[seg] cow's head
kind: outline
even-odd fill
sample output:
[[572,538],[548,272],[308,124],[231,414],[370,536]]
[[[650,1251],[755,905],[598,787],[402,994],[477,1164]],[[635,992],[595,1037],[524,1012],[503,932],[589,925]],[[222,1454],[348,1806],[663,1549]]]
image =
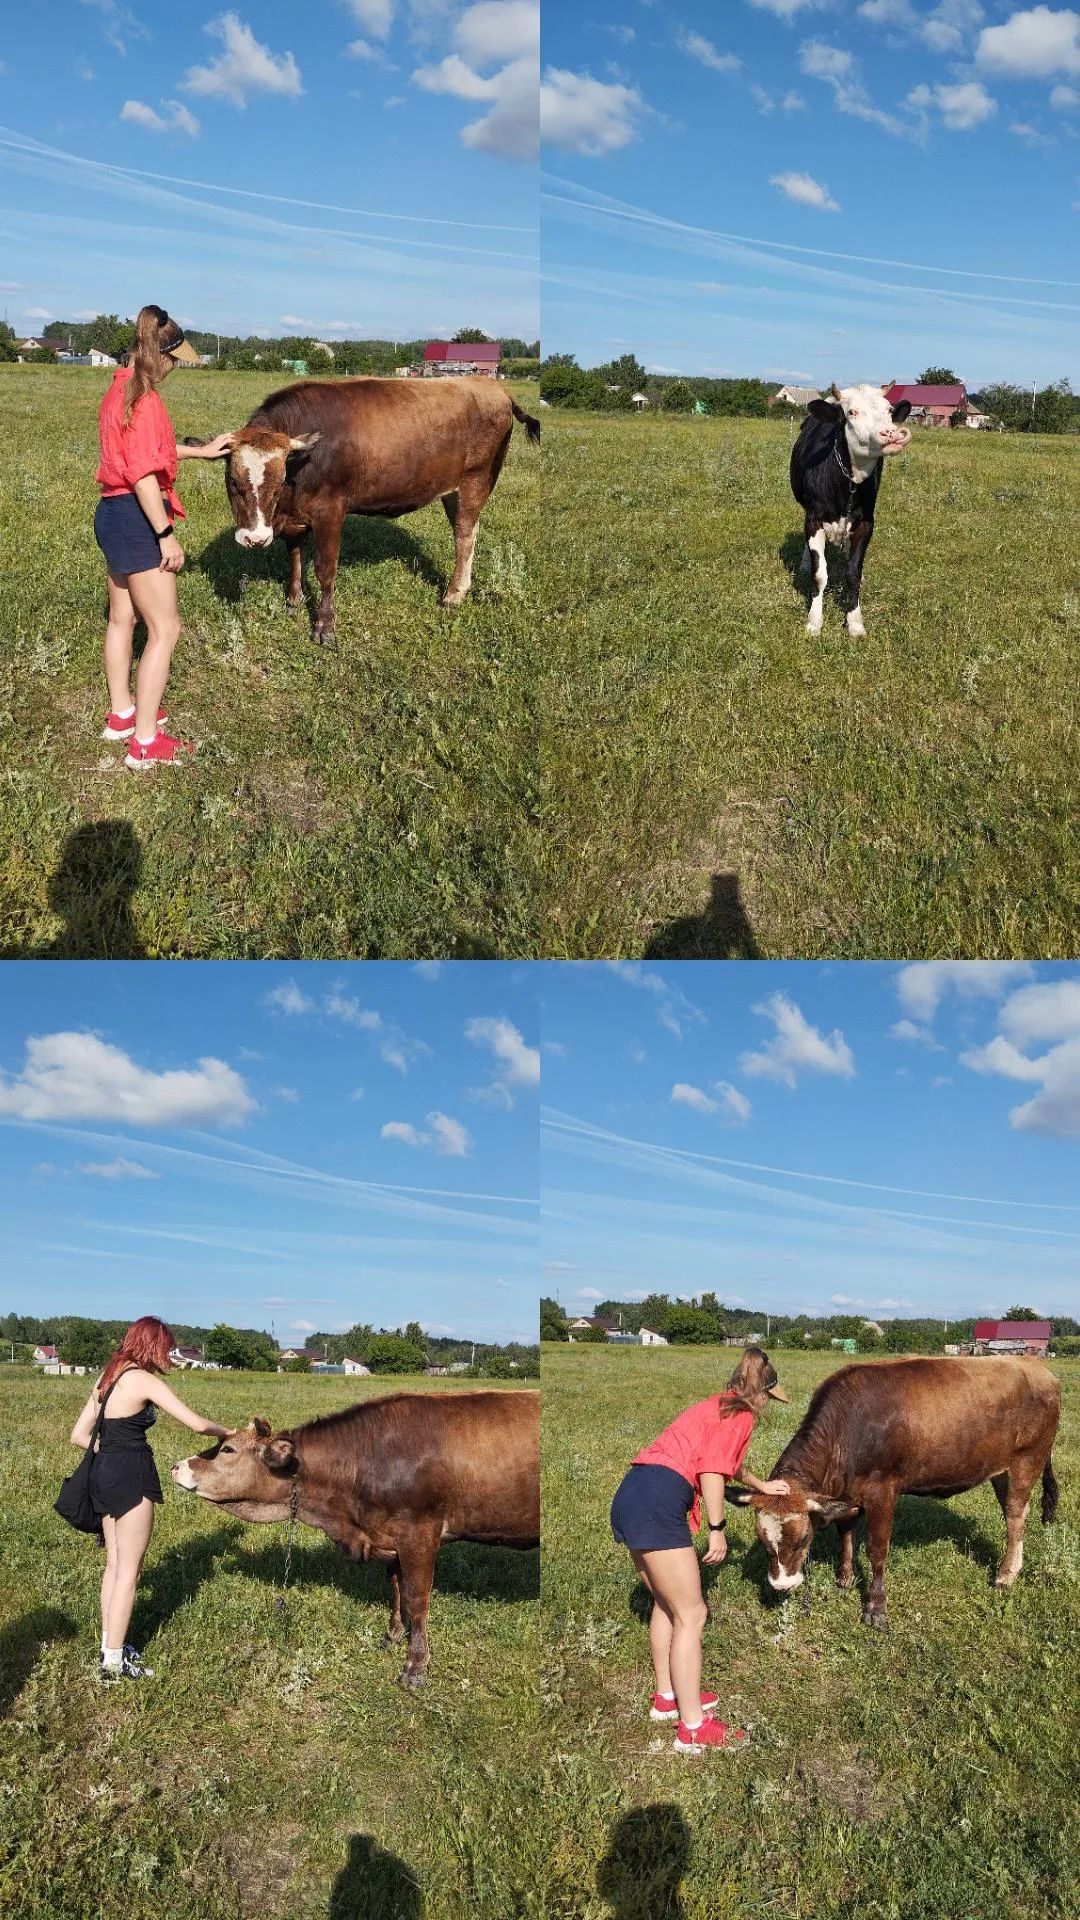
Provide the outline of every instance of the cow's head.
[[245,548],[268,547],[274,538],[274,519],[283,486],[292,480],[321,437],[318,431],[294,436],[258,427],[244,427],[234,437],[226,469],[226,486],[236,525],[235,540]]
[[905,400],[891,407],[886,396],[893,383],[884,389],[874,385],[861,385],[839,390],[834,384],[830,390],[831,397],[810,402],[809,412],[817,419],[843,426],[852,458],[865,462],[898,452],[908,445],[911,439],[911,431],[902,424],[911,412],[911,403]]
[[792,1485],[790,1493],[783,1496],[754,1495],[750,1503],[755,1511],[757,1536],[768,1554],[768,1585],[777,1593],[788,1593],[803,1584],[805,1562],[815,1534],[820,1527],[852,1511],[850,1503],[827,1499]]
[[174,1484],[239,1514],[241,1518],[256,1520],[287,1519],[292,1481],[300,1465],[291,1434],[274,1434],[268,1421],[255,1416],[246,1427],[217,1442],[210,1450],[178,1462],[170,1471]]

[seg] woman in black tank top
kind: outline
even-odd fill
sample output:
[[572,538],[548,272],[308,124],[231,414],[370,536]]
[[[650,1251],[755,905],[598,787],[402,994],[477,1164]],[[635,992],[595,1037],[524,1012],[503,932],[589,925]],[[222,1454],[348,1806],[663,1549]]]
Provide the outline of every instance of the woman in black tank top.
[[72,1444],[86,1449],[103,1403],[120,1403],[123,1413],[107,1405],[90,1474],[90,1500],[101,1521],[101,1536],[107,1555],[101,1593],[101,1676],[104,1682],[153,1676],[126,1638],[143,1560],[152,1533],[155,1504],[162,1503],[162,1488],[147,1434],[160,1408],[194,1432],[224,1438],[232,1431],[191,1411],[159,1377],[168,1369],[175,1340],[169,1326],[151,1315],[134,1323],[104,1369],[71,1434]]

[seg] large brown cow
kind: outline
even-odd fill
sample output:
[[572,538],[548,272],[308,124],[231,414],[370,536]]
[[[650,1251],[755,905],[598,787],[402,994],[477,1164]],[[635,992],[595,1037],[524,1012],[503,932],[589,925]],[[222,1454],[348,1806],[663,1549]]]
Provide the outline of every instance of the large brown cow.
[[290,554],[289,609],[302,606],[302,541],[310,529],[321,598],[314,629],[315,639],[329,643],[335,627],[334,587],[346,513],[396,518],[441,499],[454,532],[455,566],[442,605],[457,608],[470,588],[479,514],[494,488],[507,453],[515,419],[525,425],[530,440],[539,441],[540,424],[520,408],[503,385],[483,377],[415,381],[371,378],[302,382],[270,395],[233,438],[225,476],[239,544],[246,548],[268,547],[276,534],[284,538]]
[[507,1390],[452,1393],[402,1393],[371,1400],[278,1434],[260,1417],[207,1452],[176,1463],[172,1481],[245,1520],[258,1523],[297,1519],[324,1532],[353,1559],[379,1559],[389,1567],[392,1599],[387,1645],[404,1639],[403,1608],[410,1627],[407,1661],[399,1679],[407,1687],[422,1686],[429,1659],[426,1625],[436,1557],[443,1540],[461,1540],[520,1548],[536,1547],[539,1537],[539,1393]]
[[830,1376],[815,1391],[804,1420],[769,1476],[789,1481],[788,1496],[753,1496],[757,1533],[768,1554],[768,1582],[775,1591],[787,1592],[802,1584],[804,1564],[816,1530],[832,1520],[840,1530],[842,1547],[837,1584],[846,1589],[853,1584],[854,1527],[860,1511],[865,1512],[872,1580],[862,1620],[879,1627],[886,1622],[885,1571],[896,1501],[901,1493],[948,1498],[990,1480],[1005,1516],[1007,1541],[994,1583],[1004,1590],[1012,1585],[1022,1566],[1024,1530],[1033,1483],[1042,1475],[1044,1525],[1053,1519],[1059,1494],[1050,1459],[1060,1411],[1060,1387],[1050,1370],[1034,1359],[920,1357],[849,1365]]

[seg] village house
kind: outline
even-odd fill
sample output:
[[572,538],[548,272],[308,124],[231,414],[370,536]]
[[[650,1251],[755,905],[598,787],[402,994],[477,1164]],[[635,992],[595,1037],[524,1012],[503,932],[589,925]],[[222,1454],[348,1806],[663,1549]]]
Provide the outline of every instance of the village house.
[[346,1375],[358,1377],[370,1377],[371,1369],[360,1360],[346,1356],[343,1362],[343,1368]]
[[205,1369],[206,1364],[202,1349],[192,1346],[178,1346],[172,1349],[169,1356],[171,1365],[178,1370],[186,1370]]
[[820,389],[791,385],[783,385],[768,401],[770,407],[784,405],[806,409],[811,402],[821,397]]
[[1052,1324],[1046,1321],[1001,1321],[986,1320],[976,1322],[973,1331],[972,1347],[976,1355],[1008,1354],[1046,1358],[1049,1352],[1052,1335]]
[[966,420],[968,407],[966,388],[962,382],[948,385],[931,385],[894,383],[885,394],[891,408],[903,401],[909,401],[911,408],[910,421],[911,425],[926,425],[936,427],[948,427],[958,415]]
[[501,342],[460,343],[441,341],[429,341],[424,350],[422,372],[425,377],[481,375],[497,379],[502,353]]

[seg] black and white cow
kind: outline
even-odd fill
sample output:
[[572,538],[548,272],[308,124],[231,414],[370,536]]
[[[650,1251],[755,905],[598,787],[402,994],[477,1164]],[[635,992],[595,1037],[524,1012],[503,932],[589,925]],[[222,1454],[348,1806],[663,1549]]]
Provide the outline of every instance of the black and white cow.
[[866,634],[860,606],[861,578],[866,551],[873,532],[875,507],[881,480],[883,458],[908,446],[911,431],[901,424],[912,410],[907,400],[890,407],[885,390],[873,385],[861,385],[839,390],[833,385],[830,397],[813,400],[792,451],[790,474],[793,494],[805,513],[806,548],[800,568],[803,573],[813,570],[814,590],[806,631],[813,636],[821,631],[828,575],[825,554],[827,540],[842,547],[846,553],[852,605],[846,615],[848,631],[855,638]]

